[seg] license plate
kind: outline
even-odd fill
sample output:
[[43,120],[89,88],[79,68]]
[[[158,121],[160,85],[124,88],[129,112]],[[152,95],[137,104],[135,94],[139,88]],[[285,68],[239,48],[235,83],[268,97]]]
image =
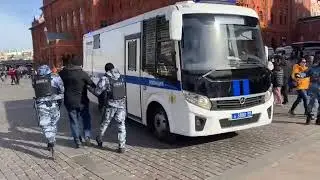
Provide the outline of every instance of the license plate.
[[232,114],[232,116],[231,120],[238,120],[243,119],[250,118],[254,115],[252,115],[252,111],[248,111],[250,112],[244,112],[236,113]]

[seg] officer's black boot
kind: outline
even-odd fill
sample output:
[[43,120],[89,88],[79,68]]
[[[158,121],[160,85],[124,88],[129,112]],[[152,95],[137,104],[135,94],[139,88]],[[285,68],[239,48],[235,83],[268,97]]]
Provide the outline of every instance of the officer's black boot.
[[51,153],[51,156],[54,161],[54,152],[55,154],[54,149],[54,143],[48,143],[48,149]]
[[102,148],[103,147],[102,144],[103,144],[102,139],[99,135],[98,137],[97,135],[96,140],[98,147]]
[[125,148],[118,148],[117,152],[121,154],[125,153]]
[[316,121],[316,125],[320,125],[320,116],[318,114]]
[[80,148],[81,144],[81,140],[78,138],[74,138],[75,146],[76,149]]
[[308,114],[307,117],[306,121],[306,125],[310,125],[312,119],[312,115],[310,114]]

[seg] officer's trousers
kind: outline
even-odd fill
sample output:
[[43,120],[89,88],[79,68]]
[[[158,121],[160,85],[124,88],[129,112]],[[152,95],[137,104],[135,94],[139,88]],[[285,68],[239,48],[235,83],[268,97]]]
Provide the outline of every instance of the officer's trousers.
[[39,124],[48,142],[49,143],[53,143],[56,141],[55,136],[56,138],[57,128],[57,124],[60,118],[60,109],[57,101],[53,101],[51,102],[40,102],[36,104],[36,108],[39,120]]
[[102,119],[100,127],[100,138],[102,138],[112,119],[114,119],[117,123],[118,130],[118,134],[119,148],[125,148],[126,138],[126,129],[125,125],[126,113],[126,109],[124,108],[118,108],[107,106],[109,107],[104,107],[104,110],[102,115]]

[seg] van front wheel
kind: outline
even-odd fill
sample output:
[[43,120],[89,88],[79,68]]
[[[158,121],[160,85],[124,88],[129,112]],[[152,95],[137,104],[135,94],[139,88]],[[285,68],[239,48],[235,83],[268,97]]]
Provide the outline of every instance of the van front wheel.
[[155,136],[160,140],[165,141],[169,143],[173,143],[175,141],[176,137],[174,134],[170,133],[170,129],[169,122],[167,116],[165,112],[162,108],[157,108],[157,109],[154,114],[153,119],[153,128]]

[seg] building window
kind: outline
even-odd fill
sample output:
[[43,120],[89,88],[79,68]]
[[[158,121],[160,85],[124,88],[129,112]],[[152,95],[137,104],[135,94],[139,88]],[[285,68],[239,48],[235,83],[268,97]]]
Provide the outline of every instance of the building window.
[[128,43],[128,70],[132,71],[136,71],[136,66],[137,56],[136,52],[137,54],[137,40],[133,40],[129,42]]
[[84,15],[83,8],[80,8],[80,24],[83,25],[84,23]]
[[76,11],[73,11],[72,15],[73,13],[73,23],[74,27],[77,27],[78,25],[77,16],[76,15]]
[[61,16],[61,31],[64,32],[65,30],[65,25],[64,18],[65,17]]
[[60,32],[60,18],[56,18],[55,22],[56,20],[56,32]]
[[284,24],[287,25],[287,16],[285,14],[284,19]]
[[70,30],[71,28],[71,17],[69,13],[68,12],[66,17],[67,19],[67,29]]
[[283,23],[282,15],[279,16],[280,21],[280,25],[284,24]]
[[100,47],[100,34],[96,34],[98,35],[94,35],[93,38],[94,38],[93,45],[93,49],[99,49]]
[[274,24],[274,17],[272,13],[270,19],[271,24]]

